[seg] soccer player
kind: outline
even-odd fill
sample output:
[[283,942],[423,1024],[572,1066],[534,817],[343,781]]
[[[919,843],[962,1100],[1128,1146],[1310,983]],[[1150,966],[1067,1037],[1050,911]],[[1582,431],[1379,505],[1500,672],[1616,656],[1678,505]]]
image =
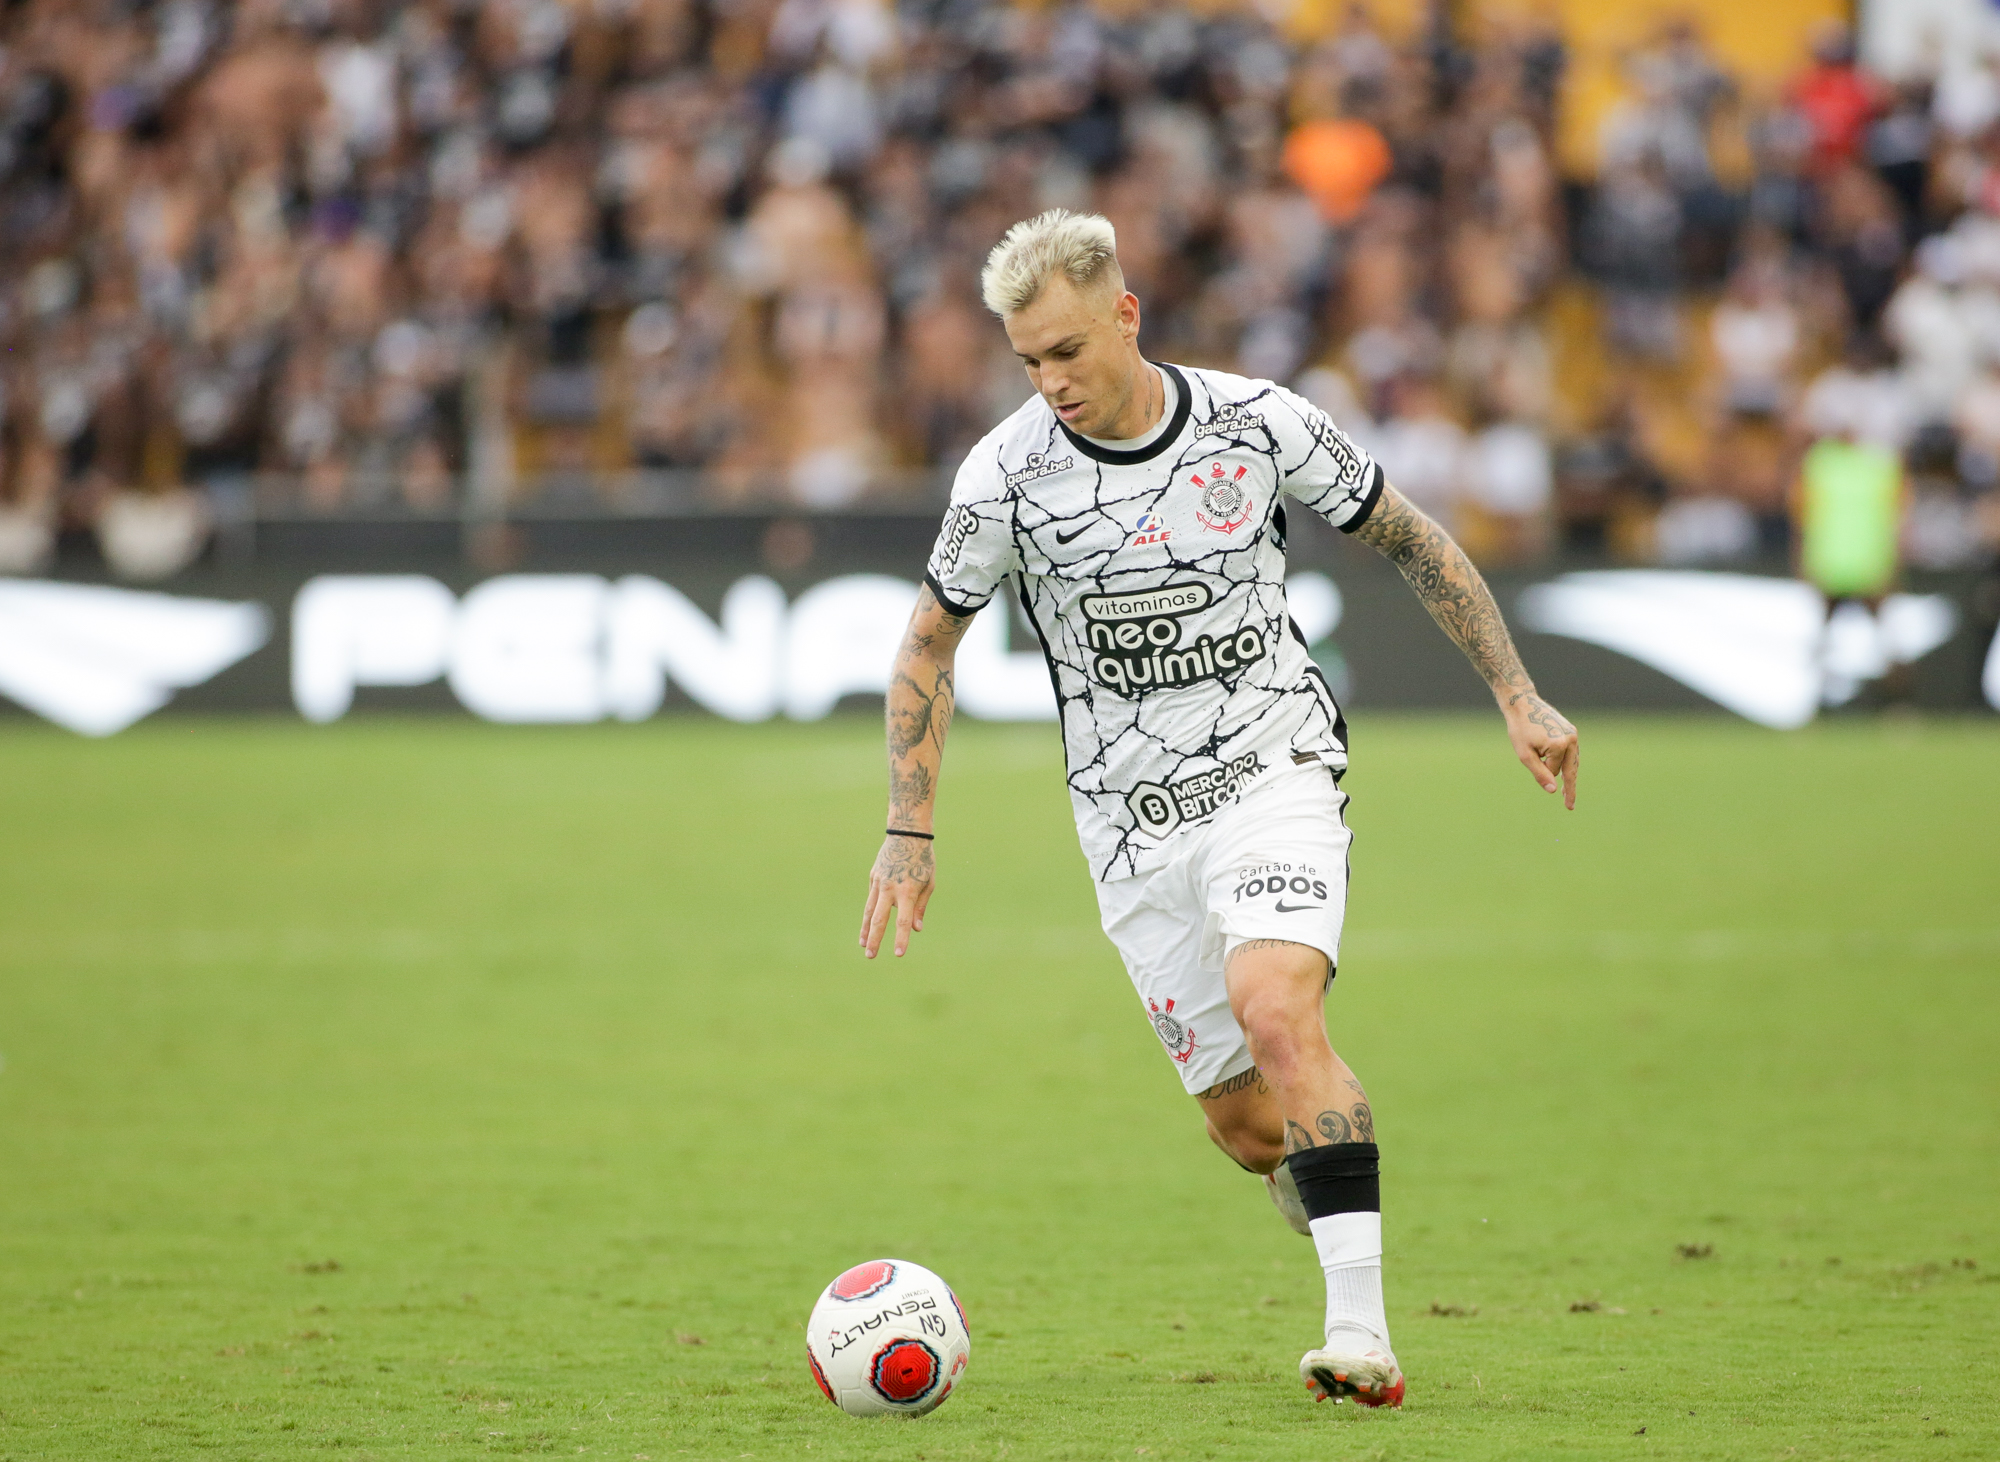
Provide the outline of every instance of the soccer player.
[[1317,1398],[1399,1406],[1406,1386],[1390,1345],[1382,1294],[1378,1152],[1365,1089],[1328,1043],[1323,1005],[1337,966],[1348,866],[1346,722],[1285,608],[1285,497],[1386,554],[1492,688],[1517,756],[1544,788],[1573,808],[1580,760],[1576,729],[1536,694],[1483,579],[1450,537],[1385,482],[1380,468],[1317,408],[1273,382],[1146,361],[1139,351],[1140,302],[1125,289],[1109,221],[1056,209],[1014,226],[988,256],[981,289],[1038,392],[965,458],[886,697],[890,787],[887,833],[872,869],[859,939],[872,959],[894,919],[893,951],[903,955],[936,887],[932,816],[953,699],[953,655],[972,618],[1010,578],[1046,652],[1058,702],[1070,793],[1106,932],[1121,954],[1148,1017],[1221,1150],[1264,1181],[1280,1211],[1315,1243],[1326,1280],[1324,1343],[1303,1356],[1300,1375]]

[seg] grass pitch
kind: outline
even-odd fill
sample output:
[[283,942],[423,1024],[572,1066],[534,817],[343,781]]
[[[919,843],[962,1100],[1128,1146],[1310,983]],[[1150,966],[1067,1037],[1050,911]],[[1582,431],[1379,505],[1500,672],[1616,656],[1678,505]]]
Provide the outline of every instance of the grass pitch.
[[[859,892],[882,818],[879,731],[867,720],[743,729],[692,721],[566,731],[504,731],[462,722],[160,723],[98,745],[17,724],[0,733],[0,1055],[0,1458],[586,1455],[602,1458],[1988,1458],[2000,1453],[2000,1061],[1999,727],[1837,724],[1786,737],[1716,720],[1588,722],[1582,811],[1567,817],[1513,765],[1497,723],[1363,718],[1355,728],[1354,895],[1331,1027],[1371,1090],[1385,1153],[1390,1313],[1411,1396],[1400,1415],[1311,1405],[1292,1368],[1318,1329],[1321,1285],[1309,1250],[1206,1140],[1096,923],[1047,728],[958,727],[940,813],[941,890],[912,958],[866,964],[853,949]],[[854,1422],[820,1400],[802,1362],[802,1322],[819,1288],[846,1264],[889,1253],[932,1265],[958,1287],[974,1329],[974,1360],[957,1396],[926,1421]]]

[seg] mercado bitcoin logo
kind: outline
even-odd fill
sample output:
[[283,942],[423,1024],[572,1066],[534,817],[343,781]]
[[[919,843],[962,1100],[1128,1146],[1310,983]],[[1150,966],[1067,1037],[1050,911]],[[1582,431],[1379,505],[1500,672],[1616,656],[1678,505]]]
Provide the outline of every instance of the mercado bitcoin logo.
[[1127,795],[1127,804],[1142,831],[1156,838],[1164,838],[1187,821],[1199,821],[1235,798],[1266,769],[1258,753],[1247,752],[1218,767],[1181,778],[1167,785],[1143,781]]

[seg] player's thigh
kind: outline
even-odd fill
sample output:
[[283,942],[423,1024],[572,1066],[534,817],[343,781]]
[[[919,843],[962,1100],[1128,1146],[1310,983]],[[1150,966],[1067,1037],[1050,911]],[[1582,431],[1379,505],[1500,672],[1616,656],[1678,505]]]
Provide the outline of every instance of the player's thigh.
[[1327,956],[1313,943],[1258,938],[1232,945],[1225,967],[1225,982],[1233,1013],[1250,1040],[1253,1051],[1264,1055],[1263,1047],[1276,1035],[1307,1030],[1318,1031],[1322,1024],[1322,1010],[1332,968]]
[[[1278,773],[1272,785],[1246,801],[1206,860],[1200,874],[1210,915],[1204,939],[1205,950],[1227,961],[1236,947],[1252,941],[1277,941],[1306,947],[1323,955],[1323,967],[1307,959],[1324,986],[1337,966],[1347,896],[1350,834],[1343,817],[1346,797],[1322,768],[1310,767]],[[1264,960],[1281,973],[1299,958],[1293,956]]]
[[1150,1025],[1188,1093],[1198,1095],[1241,1074],[1253,1065],[1242,1030],[1232,1015],[1221,961],[1201,956],[1207,917],[1197,884],[1163,873],[1098,886],[1103,928],[1121,955]]

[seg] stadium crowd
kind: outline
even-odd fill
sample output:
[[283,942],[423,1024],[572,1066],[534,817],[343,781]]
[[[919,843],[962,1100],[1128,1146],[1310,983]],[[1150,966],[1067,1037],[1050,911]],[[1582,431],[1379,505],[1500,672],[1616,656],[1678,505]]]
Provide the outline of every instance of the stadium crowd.
[[169,562],[210,517],[254,512],[441,513],[482,492],[501,504],[555,495],[831,508],[920,494],[1028,390],[975,288],[980,259],[1009,222],[1049,206],[1100,209],[1114,220],[1151,354],[1293,382],[1376,450],[1396,482],[1490,560],[1531,557],[1562,544],[1642,561],[1721,561],[1787,546],[1801,453],[1814,438],[1854,439],[1908,463],[1907,554],[1928,567],[1973,563],[2000,541],[2000,84],[1983,63],[1891,86],[1864,73],[1831,30],[1783,91],[1753,95],[1681,24],[1625,57],[1628,95],[1603,121],[1591,182],[1567,184],[1557,164],[1565,43],[1535,26],[1388,38],[1357,5],[1309,36],[1255,8],[854,0],[10,0],[0,52],[0,389],[0,561],[31,565],[56,526],[88,526]]

